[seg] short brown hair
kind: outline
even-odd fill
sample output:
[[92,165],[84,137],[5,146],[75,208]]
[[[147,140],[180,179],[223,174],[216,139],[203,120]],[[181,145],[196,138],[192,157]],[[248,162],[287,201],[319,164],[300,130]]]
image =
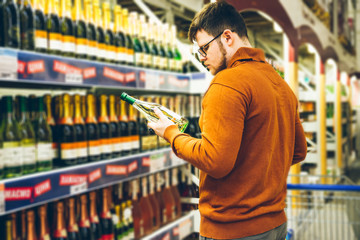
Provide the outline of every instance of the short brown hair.
[[226,29],[229,29],[238,34],[240,38],[244,37],[248,38],[246,26],[244,20],[241,15],[233,6],[229,4],[224,1],[219,2],[211,3],[205,5],[195,16],[190,26],[188,34],[188,39],[192,42],[196,40],[196,35],[198,31],[203,30],[212,36],[216,36]]

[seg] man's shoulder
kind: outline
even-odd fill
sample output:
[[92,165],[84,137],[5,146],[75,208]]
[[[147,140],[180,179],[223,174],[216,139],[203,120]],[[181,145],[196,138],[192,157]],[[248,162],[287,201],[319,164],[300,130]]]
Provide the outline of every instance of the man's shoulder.
[[251,83],[251,77],[252,79],[251,73],[244,68],[244,66],[236,66],[236,67],[225,69],[221,71],[215,76],[213,82],[212,80],[212,84],[219,84],[233,88],[239,91],[240,91],[246,87],[246,88],[250,88],[252,84]]

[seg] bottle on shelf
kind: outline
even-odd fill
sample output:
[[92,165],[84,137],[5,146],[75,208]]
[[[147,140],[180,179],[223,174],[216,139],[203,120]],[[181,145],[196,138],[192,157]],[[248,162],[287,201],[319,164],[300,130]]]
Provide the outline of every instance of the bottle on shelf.
[[102,6],[103,14],[103,24],[105,32],[106,55],[106,61],[109,62],[115,63],[116,61],[116,53],[114,37],[114,33],[110,26],[110,6],[108,2],[103,2]]
[[[165,148],[170,146],[170,145],[164,138],[158,137],[158,147],[161,148]],[[169,98],[165,96],[162,96],[160,99],[160,104],[163,106],[168,106],[168,102],[171,102],[167,100],[171,98]],[[171,109],[170,107],[169,105],[169,109]]]
[[23,160],[21,143],[22,137],[18,122],[17,121],[14,116],[13,107],[13,100],[12,96],[3,96],[1,101],[2,105],[3,117],[0,133],[2,134],[3,140],[3,151],[4,173],[4,178],[10,178],[20,176],[23,174]]
[[126,64],[131,66],[134,65],[134,55],[135,53],[133,41],[130,28],[129,21],[128,9],[124,9],[122,10],[123,22],[123,27],[126,39],[127,46],[126,44],[127,53]]
[[86,107],[87,111],[85,123],[88,143],[88,154],[89,162],[99,161],[101,159],[100,157],[101,151],[100,146],[100,135],[99,128],[95,114],[95,108],[96,104],[95,97],[93,94],[90,94],[86,95]]
[[93,9],[92,0],[84,0],[85,15],[85,19],[87,26],[87,35],[88,39],[87,54],[87,58],[90,60],[96,60],[97,56],[98,46],[98,42],[97,44],[98,39],[96,27],[96,23],[94,20],[94,13]]
[[19,226],[17,230],[18,232],[18,237],[19,235],[21,240],[26,239],[26,210],[22,210],[19,212],[20,218],[19,220],[18,218],[19,224]]
[[120,6],[121,5],[115,5],[114,10],[114,36],[116,51],[116,62],[120,64],[125,64],[127,55],[126,48],[126,38],[123,29],[123,21],[122,10]]
[[67,226],[68,240],[76,240],[80,239],[79,227],[76,220],[76,216],[75,212],[76,208],[76,202],[75,198],[68,198],[66,201],[67,222]]
[[147,177],[143,177],[140,179],[141,187],[141,197],[139,200],[139,204],[142,215],[144,230],[144,234],[146,235],[152,232],[155,227],[156,223],[155,215],[148,194],[148,188]]
[[172,35],[171,39],[171,43],[173,51],[174,62],[173,63],[174,65],[173,70],[177,72],[182,73],[182,56],[178,48],[177,43],[176,27],[177,26],[173,25],[171,27],[171,35]]
[[88,146],[86,128],[81,109],[82,108],[81,103],[81,97],[78,93],[73,96],[74,106],[74,115],[73,120],[75,133],[77,142],[76,141],[77,149],[77,159],[79,164],[88,162]]
[[165,225],[170,219],[168,217],[168,211],[164,200],[162,196],[162,186],[164,181],[163,174],[159,172],[158,172],[155,174],[156,178],[156,182],[155,180],[156,187],[155,196],[159,205],[160,217],[160,223],[161,225]]
[[61,201],[59,201],[55,203],[55,210],[54,215],[52,236],[52,240],[67,240],[68,235],[67,232],[65,223],[64,210],[64,203]]
[[149,198],[153,211],[154,215],[154,230],[159,228],[161,224],[161,213],[159,203],[156,198],[155,193],[155,178],[154,174],[150,175],[149,176]]
[[18,0],[18,5],[20,21],[20,43],[21,41],[20,47],[21,49],[33,51],[35,48],[35,42],[34,38],[35,34],[35,22],[34,13],[33,9],[29,0]]
[[[151,149],[150,146],[150,142],[151,138],[149,130],[148,130],[146,117],[142,114],[140,114],[139,117],[139,122],[138,120],[139,127],[140,145],[140,152],[143,152],[148,151]],[[144,97],[140,95],[139,99],[140,101],[144,101]]]
[[33,0],[35,11],[35,16],[34,14],[35,22],[35,51],[39,52],[44,53],[47,51],[48,44],[47,33],[46,22],[46,18],[44,12],[44,0]]
[[60,99],[60,116],[57,123],[58,142],[60,157],[59,166],[72,166],[77,164],[77,147],[76,142],[77,144],[76,134],[74,126],[73,120],[70,114],[70,94],[63,94]]
[[140,151],[139,140],[140,139],[139,134],[137,118],[137,114],[134,110],[133,112],[134,109],[129,106],[128,111],[128,116],[129,120],[128,122],[130,139],[131,143],[131,154],[134,154],[139,152]]
[[107,96],[103,94],[99,96],[99,107],[98,124],[100,133],[101,153],[101,160],[110,159],[112,155],[112,147],[110,142],[111,138],[110,125],[107,110]]
[[103,188],[102,191],[102,205],[100,217],[100,221],[102,230],[102,240],[107,240],[114,239],[114,228],[112,219],[112,215],[110,211],[109,202],[109,194],[108,188]]
[[97,196],[96,191],[94,191],[89,193],[90,205],[90,212],[89,216],[90,218],[91,234],[94,238],[94,240],[102,240],[102,235],[99,217],[97,211]]
[[63,56],[74,57],[75,49],[74,27],[73,22],[71,16],[71,0],[60,0],[60,13],[59,15],[61,28],[62,42],[62,52]]
[[[158,149],[159,147],[159,138],[152,129],[150,132],[149,130],[148,142],[149,140],[150,148],[151,150]],[[156,97],[158,96],[154,97],[148,97],[147,100],[149,102],[153,102],[159,105],[160,105],[160,97]]]
[[117,97],[116,103],[117,101],[117,106],[120,107],[119,123],[120,127],[121,141],[122,146],[121,149],[122,149],[121,154],[123,156],[129,155],[131,153],[132,147],[132,142],[130,136],[129,122],[126,105],[127,103],[124,101],[118,101],[121,100]]
[[181,132],[184,132],[188,124],[188,120],[187,120],[179,115],[161,105],[155,103],[142,101],[136,99],[123,92],[121,95],[121,99],[129,103],[135,108],[145,115],[146,118],[150,121],[157,122],[159,117],[155,114],[153,109],[157,107],[158,108],[163,112],[163,114],[176,124]]
[[7,19],[8,20],[3,22],[4,26],[4,45],[5,47],[14,48],[20,48],[21,43],[20,34],[20,20],[18,7],[14,1],[15,0],[5,0],[3,6],[3,19]]
[[126,218],[128,223],[127,234],[127,238],[129,239],[133,239],[135,238],[134,221],[132,213],[132,202],[131,200],[127,200],[126,204],[127,216]]
[[133,42],[134,50],[134,60],[133,58],[134,64],[135,66],[142,67],[144,66],[144,53],[142,44],[139,38],[139,30],[138,17],[138,13],[136,12],[130,12],[129,16],[130,28],[130,34]]
[[19,114],[19,128],[22,136],[21,141],[22,154],[23,168],[23,174],[28,174],[36,172],[36,155],[35,138],[35,134],[33,126],[29,118],[29,113],[27,107],[27,98],[23,96],[16,96],[16,102],[18,106]]
[[0,223],[4,230],[0,233],[0,237],[5,240],[12,240],[14,239],[12,233],[13,230],[11,229],[13,228],[12,223],[11,215],[7,215],[9,216],[4,217],[2,221],[0,221]]
[[185,132],[186,133],[193,137],[198,137],[196,136],[197,132],[196,121],[194,113],[195,111],[195,104],[194,97],[193,95],[189,95],[188,98],[188,103],[189,109],[188,107],[187,111],[188,109],[187,114],[189,121],[188,127],[187,128]]
[[158,31],[157,31],[158,29],[154,22],[153,23],[150,19],[148,26],[148,34],[149,44],[151,55],[151,67],[154,69],[161,69],[160,64],[160,58],[158,46],[157,41]]
[[124,222],[123,214],[123,210],[125,210],[121,208],[121,204],[124,202],[123,193],[123,184],[122,182],[116,185],[115,187],[115,191],[116,190],[114,194],[115,198],[114,204],[114,208],[117,222],[115,226],[115,238],[116,240],[120,240],[126,237],[126,230]]
[[28,210],[26,213],[26,231],[25,236],[26,234],[26,240],[37,240],[37,234],[35,228],[35,214],[34,210]]
[[109,95],[109,118],[110,124],[109,124],[111,136],[112,154],[111,158],[116,158],[121,156],[122,147],[121,142],[121,132],[119,122],[115,112],[115,96],[113,95]]
[[173,196],[170,186],[170,175],[168,170],[167,170],[163,172],[165,181],[165,184],[162,190],[161,194],[165,204],[166,210],[167,208],[167,220],[170,221],[174,220],[176,217],[176,203]]
[[135,239],[140,239],[145,234],[144,223],[144,214],[141,210],[140,203],[139,199],[138,199],[139,185],[138,179],[136,179],[131,182],[131,186],[132,200],[131,202],[132,206],[132,215],[134,227],[134,233]]
[[76,45],[75,48],[75,56],[78,58],[86,59],[87,57],[87,50],[88,42],[87,33],[87,26],[85,21],[81,4],[81,0],[75,0],[75,5],[73,9],[73,14],[74,28]]
[[172,34],[168,23],[165,23],[164,26],[164,35],[165,39],[163,39],[165,46],[166,56],[167,60],[166,65],[167,65],[166,70],[171,71],[175,71],[175,61],[171,44],[171,40]]
[[152,58],[150,49],[149,44],[149,40],[148,35],[149,37],[148,31],[149,31],[148,27],[149,25],[146,21],[145,15],[144,14],[140,14],[140,16],[138,22],[139,35],[141,43],[143,47],[143,67],[147,68],[151,68],[152,66]]
[[167,62],[168,62],[167,58],[167,54],[166,49],[164,44],[165,38],[164,27],[162,24],[158,24],[160,25],[157,25],[157,39],[160,59],[160,63],[159,64],[160,70],[167,70]]
[[177,218],[181,217],[182,211],[181,199],[180,194],[178,188],[178,170],[177,168],[173,168],[172,170],[171,168],[171,187],[170,187],[175,203],[175,208],[176,216]]
[[50,232],[48,224],[47,211],[47,205],[43,205],[39,207],[37,213],[38,211],[38,233],[39,239],[44,239],[42,240],[50,239]]
[[105,36],[105,32],[102,25],[101,14],[101,8],[100,10],[99,0],[93,0],[93,6],[94,22],[95,26],[96,24],[97,35],[98,47],[97,56],[97,60],[100,61],[105,61],[106,59],[106,49]]
[[93,238],[93,236],[91,230],[91,226],[88,211],[88,202],[87,195],[85,194],[81,195],[80,196],[80,213],[79,226],[80,238],[83,239],[88,239],[92,240]]
[[50,127],[51,128],[52,136],[52,159],[53,165],[59,162],[59,154],[57,134],[57,128],[53,114],[52,107],[52,99],[50,95],[48,94],[47,94],[43,96],[46,113],[46,121]]
[[36,152],[37,170],[38,172],[51,170],[52,168],[53,154],[53,150],[52,146],[53,142],[52,131],[46,119],[46,115],[44,111],[44,106],[43,108],[44,102],[43,97],[37,97],[36,100],[37,102],[35,112],[35,117],[33,121],[34,130],[35,134],[36,146]]
[[58,2],[57,0],[47,0],[47,3],[45,8],[46,22],[47,31],[48,47],[48,53],[57,55],[61,55],[61,51],[62,47],[61,37],[60,20],[57,14],[58,13],[57,8],[58,10],[58,6],[56,6]]

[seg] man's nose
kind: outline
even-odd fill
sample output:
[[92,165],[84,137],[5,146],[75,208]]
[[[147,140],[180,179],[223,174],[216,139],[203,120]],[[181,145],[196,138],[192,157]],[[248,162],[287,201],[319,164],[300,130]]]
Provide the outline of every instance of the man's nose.
[[206,55],[205,57],[200,54],[199,55],[199,59],[202,63],[203,62],[206,60]]

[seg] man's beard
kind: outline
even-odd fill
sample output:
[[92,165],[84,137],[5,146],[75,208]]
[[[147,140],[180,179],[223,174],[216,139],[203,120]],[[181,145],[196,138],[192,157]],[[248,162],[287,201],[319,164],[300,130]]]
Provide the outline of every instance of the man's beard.
[[219,45],[219,48],[222,55],[220,60],[220,64],[216,69],[215,67],[213,75],[215,75],[219,72],[227,68],[226,60],[226,56],[227,54],[226,50],[223,46],[222,42],[220,41],[218,41]]

